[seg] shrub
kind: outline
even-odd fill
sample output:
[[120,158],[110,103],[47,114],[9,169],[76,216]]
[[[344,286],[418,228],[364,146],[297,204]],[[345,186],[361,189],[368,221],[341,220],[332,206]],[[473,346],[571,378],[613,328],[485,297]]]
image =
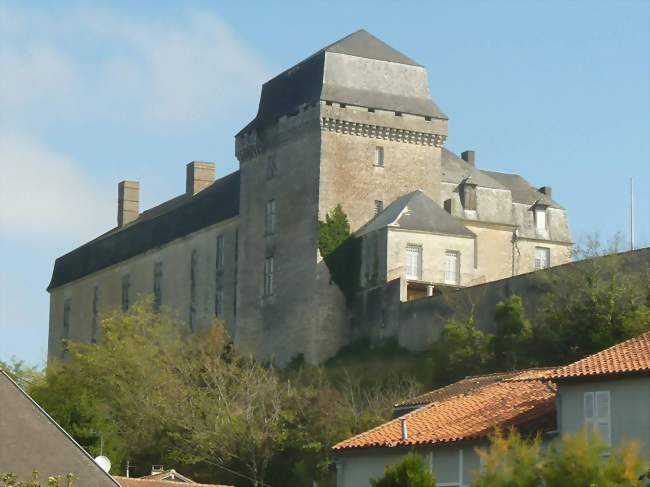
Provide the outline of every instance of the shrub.
[[429,470],[423,458],[414,452],[406,455],[406,457],[399,463],[391,466],[387,466],[383,477],[379,479],[370,480],[373,487],[436,487],[436,480],[434,475]]

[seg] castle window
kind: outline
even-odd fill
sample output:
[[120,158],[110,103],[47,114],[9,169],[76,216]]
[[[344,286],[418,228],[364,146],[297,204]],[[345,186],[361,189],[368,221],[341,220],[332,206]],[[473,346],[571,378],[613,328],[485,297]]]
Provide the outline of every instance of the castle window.
[[224,295],[223,288],[219,288],[216,290],[215,297],[215,307],[214,311],[215,313],[215,317],[220,318],[224,317],[223,316],[223,301]]
[[422,280],[422,246],[420,245],[408,244],[406,248],[406,278],[409,279]]
[[429,116],[425,116],[424,119],[425,117],[425,121],[431,121],[431,117]]
[[348,106],[344,103],[341,103],[339,104],[340,108],[345,108]]
[[130,274],[125,274],[127,275],[122,276],[121,300],[122,311],[126,311],[129,309],[130,301]]
[[70,330],[71,308],[71,301],[69,298],[64,300],[63,317],[63,338],[68,338],[70,335]]
[[547,210],[546,206],[542,205],[535,205],[535,221],[536,227],[538,231],[547,231]]
[[375,208],[375,215],[376,215],[383,211],[384,206],[383,205],[383,201],[381,200],[375,200],[374,204]]
[[267,179],[272,179],[276,177],[277,173],[277,168],[276,161],[274,157],[270,157],[267,162]]
[[535,270],[547,269],[550,265],[550,248],[544,247],[535,247],[535,257],[534,262]]
[[274,287],[274,257],[270,256],[265,259],[264,276],[264,296],[267,297],[273,295]]
[[374,113],[375,111],[375,109],[373,108],[368,108],[368,112]]
[[266,202],[265,213],[265,223],[266,235],[272,235],[275,233],[276,219],[276,204],[275,200],[270,200]]
[[162,275],[163,273],[162,262],[155,262],[154,265],[153,286],[154,300],[154,306],[156,310],[159,310],[162,303]]
[[331,101],[325,101],[325,104],[328,106],[332,106],[333,104],[333,102]]
[[476,185],[467,183],[461,184],[460,191],[461,195],[461,199],[463,206],[464,210],[476,211],[477,206],[476,189]]
[[196,323],[196,298],[197,294],[196,290],[197,286],[196,284],[198,257],[197,250],[192,250],[190,260],[190,300],[189,323],[190,330],[193,331]]
[[374,165],[378,167],[384,167],[384,149],[382,146],[379,146],[375,147],[375,154]]
[[446,251],[445,254],[446,263],[445,268],[445,284],[459,285],[460,269],[460,253],[457,251]]
[[218,235],[216,241],[216,270],[221,271],[224,267],[224,235]]
[[402,112],[397,112],[396,110],[395,115],[396,116],[400,117],[402,116]]

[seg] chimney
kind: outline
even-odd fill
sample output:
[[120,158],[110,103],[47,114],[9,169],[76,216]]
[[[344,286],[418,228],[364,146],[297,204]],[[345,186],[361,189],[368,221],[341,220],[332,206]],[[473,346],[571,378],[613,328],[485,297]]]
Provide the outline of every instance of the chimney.
[[186,165],[186,196],[192,196],[206,188],[214,182],[215,178],[215,163],[211,162],[197,161],[192,161]]
[[118,216],[117,214],[118,227],[121,227],[137,219],[139,215],[139,182],[135,181],[121,181],[118,185]]
[[475,151],[473,150],[467,150],[463,152],[462,151],[461,158],[471,166],[475,166]]
[[408,438],[408,430],[407,421],[405,417],[401,417],[403,418],[400,418],[401,430],[401,439],[403,440],[407,440]]
[[544,186],[539,188],[539,192],[545,195],[549,198],[552,198],[552,188],[549,186]]

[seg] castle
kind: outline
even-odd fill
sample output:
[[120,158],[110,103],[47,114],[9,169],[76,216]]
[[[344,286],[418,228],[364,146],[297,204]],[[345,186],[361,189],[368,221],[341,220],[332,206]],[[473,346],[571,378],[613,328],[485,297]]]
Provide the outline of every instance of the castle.
[[321,363],[350,341],[351,312],[345,295],[334,281],[319,251],[319,221],[340,204],[361,244],[360,293],[395,282],[402,302],[430,296],[440,288],[472,286],[568,262],[572,247],[565,210],[552,198],[550,187],[534,188],[520,176],[478,169],[472,150],[457,156],[444,148],[448,118],[431,99],[425,68],[363,30],[339,40],[263,84],[257,116],[235,136],[235,151],[241,169],[215,180],[215,164],[195,161],[187,164],[185,193],[149,210],[139,212],[139,182],[123,181],[118,186],[118,226],[56,260],[50,286],[49,359],[65,357],[65,340],[92,342],[101,340],[100,314],[116,307],[128,308],[138,295],[153,294],[156,306],[168,307],[193,330],[222,318],[238,350],[283,364],[300,353],[310,363]]

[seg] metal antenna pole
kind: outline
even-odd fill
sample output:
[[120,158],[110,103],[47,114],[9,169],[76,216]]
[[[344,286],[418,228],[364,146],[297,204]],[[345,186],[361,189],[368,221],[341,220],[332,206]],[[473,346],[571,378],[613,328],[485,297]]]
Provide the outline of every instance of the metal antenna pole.
[[630,178],[630,250],[635,250],[635,233],[634,216],[635,218],[634,211],[634,189],[633,178]]

